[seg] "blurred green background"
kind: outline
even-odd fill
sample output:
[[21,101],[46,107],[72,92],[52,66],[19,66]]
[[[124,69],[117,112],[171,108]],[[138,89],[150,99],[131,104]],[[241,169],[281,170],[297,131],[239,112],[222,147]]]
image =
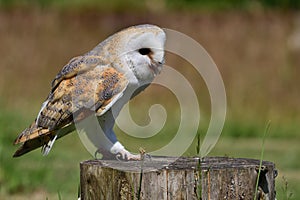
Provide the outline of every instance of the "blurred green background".
[[[260,1],[234,0],[208,1],[186,0],[150,0],[136,1],[112,0],[108,1],[100,0],[75,1],[67,0],[23,0],[0,0],[0,155],[0,199],[59,199],[76,199],[79,180],[79,162],[92,158],[82,145],[76,132],[56,142],[52,151],[47,157],[43,157],[38,150],[17,159],[11,158],[16,148],[12,143],[16,136],[33,121],[50,89],[50,83],[60,69],[73,57],[87,52],[108,36],[123,28],[136,24],[149,23],[183,32],[198,41],[208,52],[216,63],[223,78],[226,89],[228,103],[226,123],[222,134],[217,144],[209,156],[221,156],[259,158],[263,134],[267,122],[271,119],[271,129],[266,139],[264,160],[274,161],[279,172],[276,182],[277,199],[287,199],[291,193],[293,199],[300,199],[300,137],[299,133],[300,109],[299,103],[300,97],[300,22],[300,0],[264,0]],[[172,138],[178,127],[180,120],[180,108],[174,95],[168,89],[153,85],[130,103],[130,110],[135,121],[141,125],[149,123],[148,110],[151,105],[157,103],[164,105],[168,114],[167,122],[163,130],[155,137],[143,140],[130,137],[116,127],[118,137],[132,151],[136,151],[141,146],[149,150],[165,144]],[[209,123],[210,113],[209,97],[205,84],[189,63],[175,55],[167,53],[167,64],[173,67],[187,78],[197,93],[201,110],[201,118],[199,134],[203,136]],[[184,155],[190,156],[196,155],[196,140]]]

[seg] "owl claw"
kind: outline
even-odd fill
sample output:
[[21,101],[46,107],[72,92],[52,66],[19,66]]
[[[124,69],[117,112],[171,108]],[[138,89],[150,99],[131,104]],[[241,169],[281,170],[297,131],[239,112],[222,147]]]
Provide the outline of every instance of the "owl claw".
[[140,152],[140,154],[133,154],[126,150],[122,150],[122,151],[116,154],[116,159],[120,161],[136,161],[147,160],[151,160],[151,155],[147,154],[144,152]]
[[139,149],[140,154],[133,154],[131,153],[127,150],[125,148],[120,142],[116,142],[110,150],[110,151],[114,156],[115,154],[115,158],[120,161],[126,161],[133,160],[138,161],[142,160],[149,159],[151,160],[151,156],[148,154],[146,154],[146,151],[142,148]]
[[132,154],[128,151],[124,149],[125,150],[123,150],[116,154],[116,159],[120,161],[138,160],[142,160],[142,158],[140,154]]

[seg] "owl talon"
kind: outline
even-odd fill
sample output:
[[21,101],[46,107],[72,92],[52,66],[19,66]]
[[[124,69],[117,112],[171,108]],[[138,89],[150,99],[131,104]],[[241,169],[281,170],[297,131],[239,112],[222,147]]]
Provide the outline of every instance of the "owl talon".
[[141,160],[141,155],[137,154],[138,155],[132,154],[128,151],[124,149],[125,150],[123,150],[116,154],[116,159],[120,161],[124,161],[137,160]]
[[150,160],[151,162],[151,155],[147,154],[144,152],[140,152],[140,154],[133,154],[126,150],[123,150],[117,154],[116,155],[116,159],[120,161],[135,161],[146,160]]

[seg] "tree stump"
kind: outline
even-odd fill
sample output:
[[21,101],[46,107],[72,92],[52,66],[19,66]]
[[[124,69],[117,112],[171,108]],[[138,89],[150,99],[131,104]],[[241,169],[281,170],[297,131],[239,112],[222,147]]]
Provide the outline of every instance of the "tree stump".
[[[80,164],[80,176],[81,200],[118,199],[160,199],[164,200],[175,199],[189,199],[216,200],[221,199],[236,200],[253,200],[256,188],[256,184],[259,168],[259,160],[250,159],[221,157],[207,157],[202,159],[181,157],[182,158],[166,157],[151,157],[151,160],[125,162],[114,160],[93,160],[85,161]],[[263,160],[259,180],[257,195],[257,199],[265,199],[271,200],[275,199],[275,178],[277,173],[274,163]]]

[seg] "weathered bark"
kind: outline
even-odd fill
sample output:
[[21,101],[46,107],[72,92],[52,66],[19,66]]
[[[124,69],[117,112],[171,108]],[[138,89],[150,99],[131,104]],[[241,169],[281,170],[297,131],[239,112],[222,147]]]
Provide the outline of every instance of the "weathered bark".
[[[81,174],[81,200],[100,199],[197,199],[210,200],[225,199],[234,200],[249,199],[254,200],[256,180],[258,174],[259,164],[259,160],[247,159],[238,159],[223,157],[209,157],[205,158],[200,161],[199,158],[181,158],[177,159],[172,157],[152,157],[151,160],[125,162],[113,160],[93,160],[82,162],[80,166]],[[274,164],[264,160],[259,180],[258,199],[275,199],[275,178],[276,172]]]

